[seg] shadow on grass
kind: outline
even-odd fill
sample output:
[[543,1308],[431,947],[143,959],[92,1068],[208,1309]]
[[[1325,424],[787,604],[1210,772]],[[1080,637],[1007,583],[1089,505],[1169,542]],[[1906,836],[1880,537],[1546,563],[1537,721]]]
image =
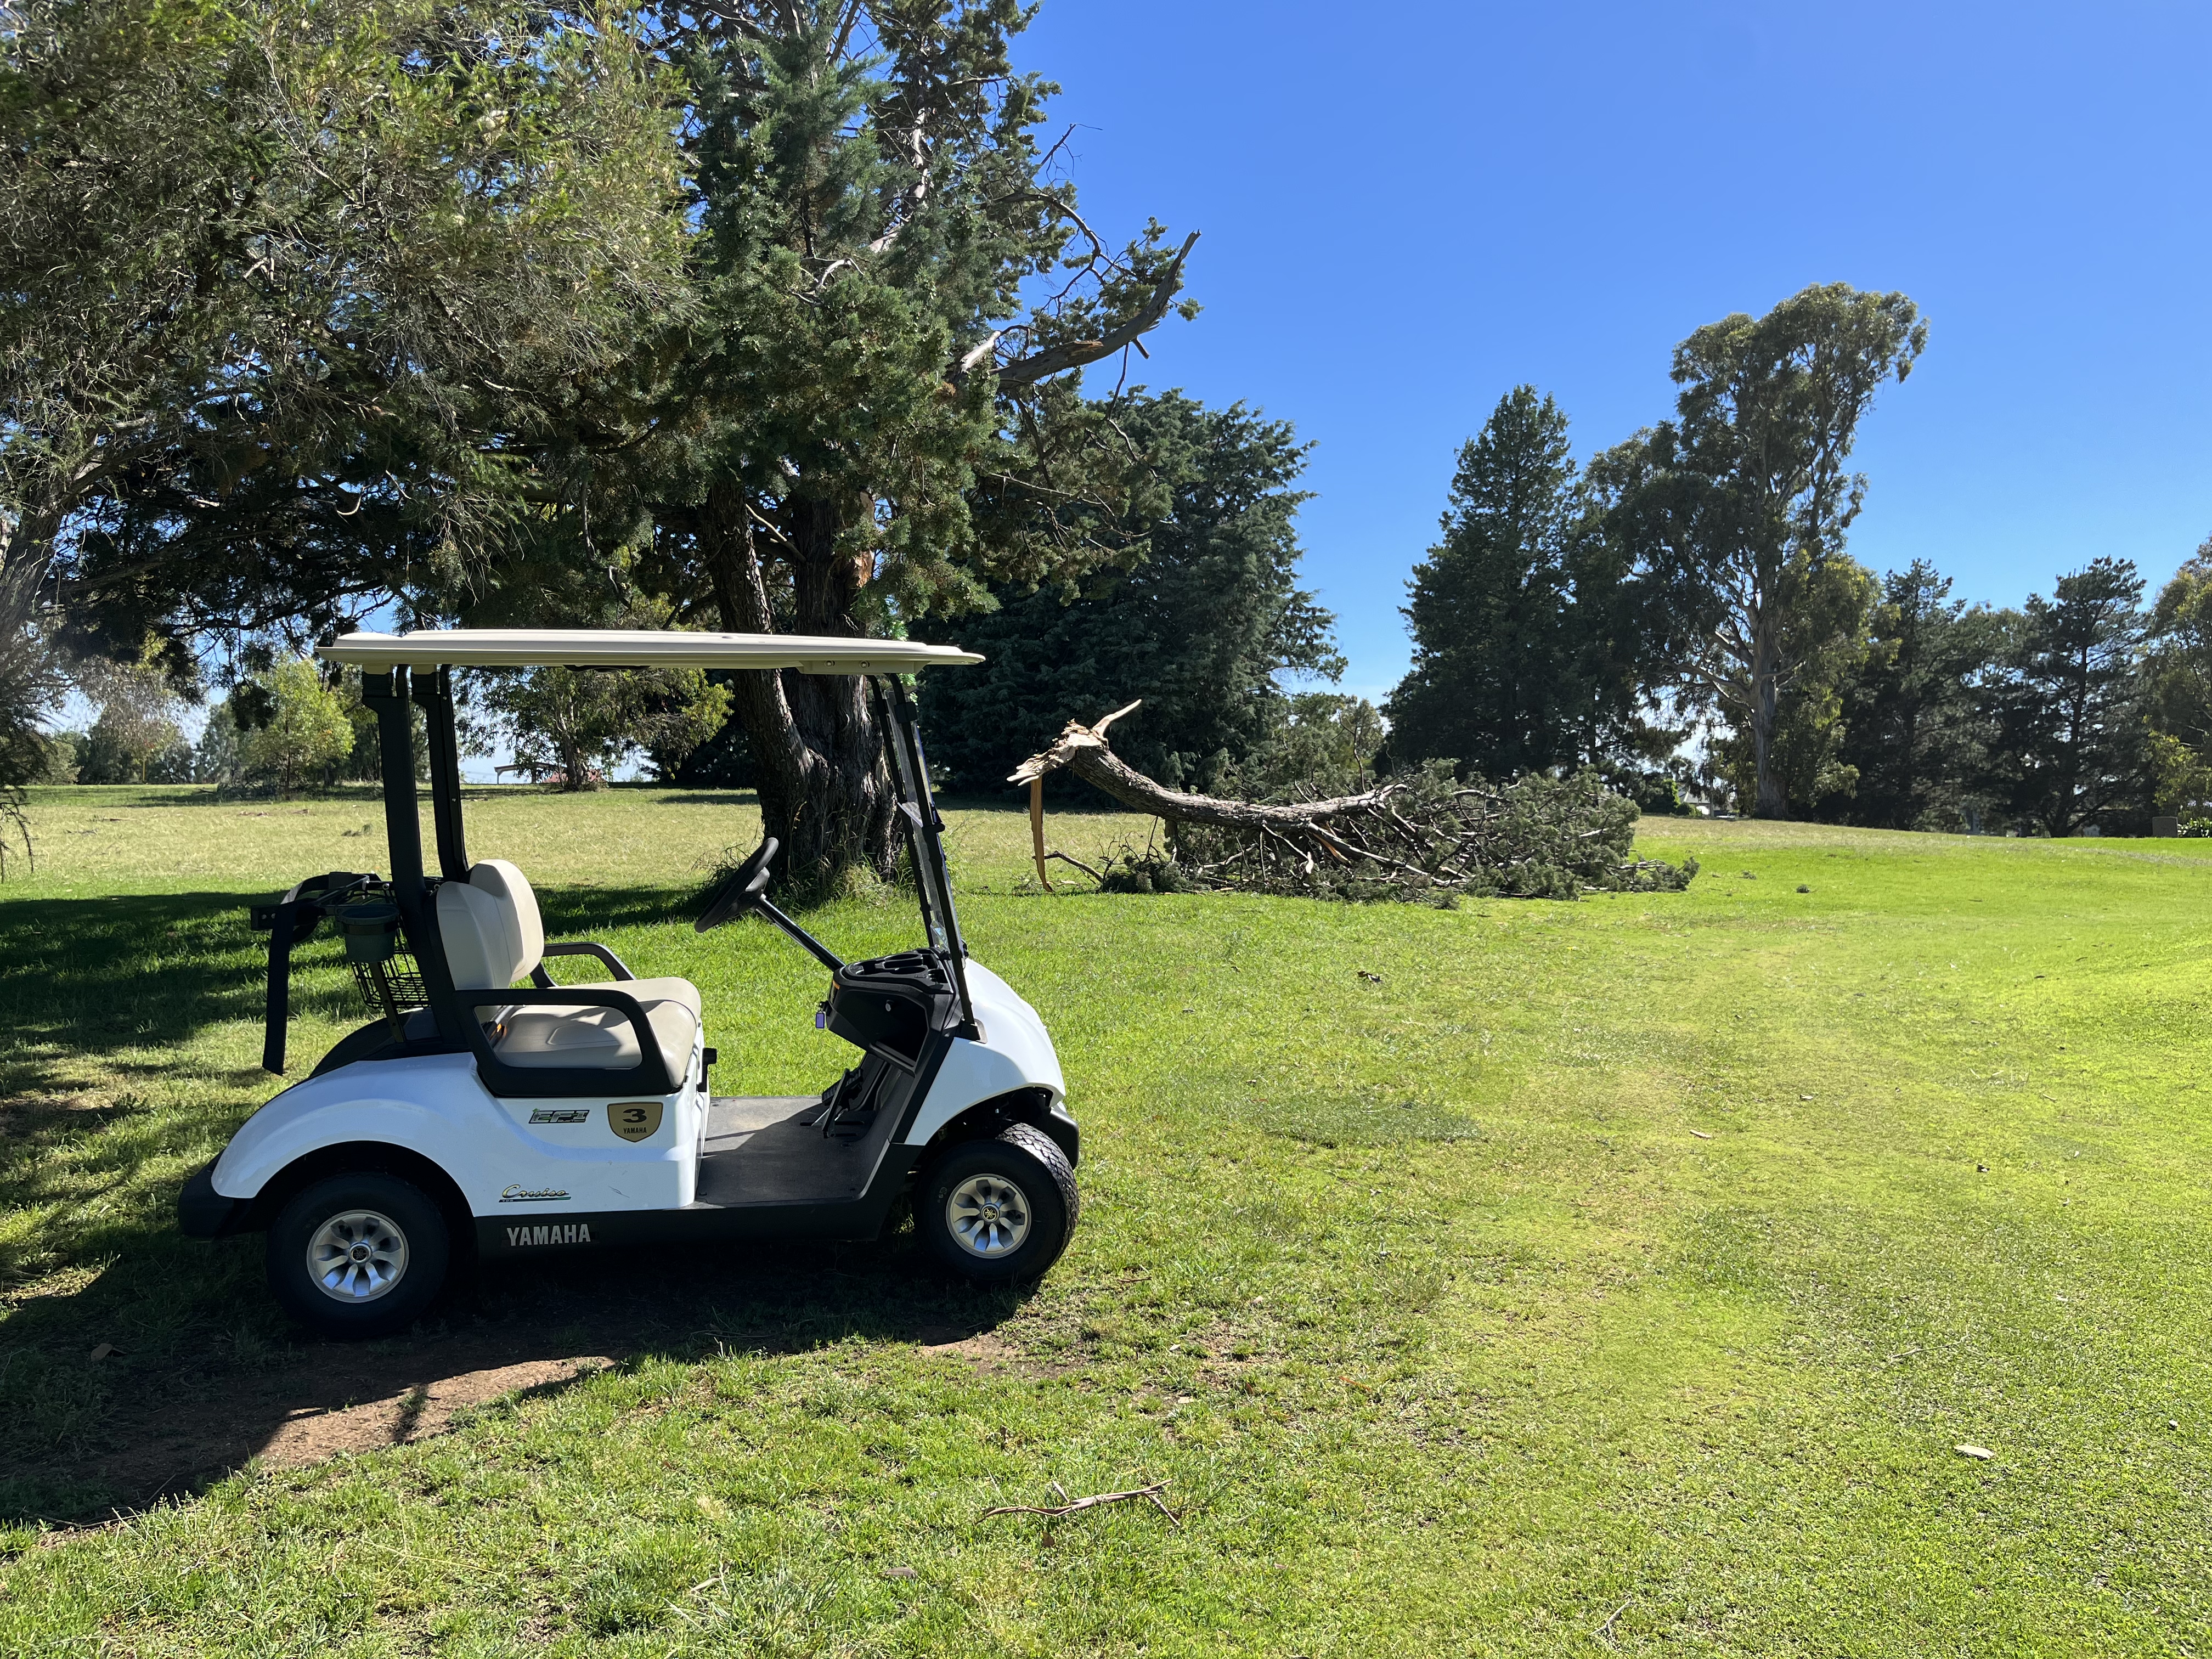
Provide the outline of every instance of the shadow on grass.
[[[191,894],[20,902],[0,908],[0,1008],[15,1042],[0,1058],[0,1268],[8,1305],[0,1326],[0,1520],[76,1520],[191,1491],[273,1447],[300,1423],[359,1402],[420,1397],[413,1412],[395,1407],[388,1440],[418,1428],[422,1406],[466,1377],[499,1395],[574,1358],[696,1357],[724,1344],[792,1352],[854,1335],[884,1340],[953,1340],[991,1328],[1014,1301],[936,1282],[902,1241],[799,1249],[641,1250],[595,1260],[500,1267],[457,1290],[432,1322],[404,1339],[361,1347],[313,1342],[287,1325],[265,1292],[258,1237],[201,1244],[177,1234],[173,1207],[182,1173],[215,1153],[246,1114],[278,1086],[257,1067],[225,1066],[193,1042],[212,1024],[262,1017],[266,937],[251,932],[240,894]],[[574,939],[680,918],[684,895],[638,887],[547,893],[549,933]],[[292,1004],[348,1028],[365,1018],[335,943],[317,939],[296,952]],[[305,1077],[316,1057],[295,1042],[289,1076]]]
[[951,1344],[994,1329],[1019,1305],[1020,1291],[961,1286],[934,1276],[904,1233],[877,1243],[796,1249],[641,1247],[585,1261],[495,1265],[464,1280],[408,1335],[368,1345],[319,1342],[284,1323],[264,1288],[259,1236],[200,1246],[175,1236],[167,1218],[151,1218],[116,1261],[76,1291],[20,1304],[7,1321],[0,1359],[0,1524],[76,1522],[131,1511],[205,1487],[259,1455],[296,1464],[441,1431],[453,1411],[517,1391],[537,1397],[563,1391],[597,1362],[694,1361],[725,1349],[791,1355],[849,1340]]
[[694,790],[659,796],[653,804],[665,805],[758,805],[757,793],[750,788],[734,788],[730,790],[713,791]]

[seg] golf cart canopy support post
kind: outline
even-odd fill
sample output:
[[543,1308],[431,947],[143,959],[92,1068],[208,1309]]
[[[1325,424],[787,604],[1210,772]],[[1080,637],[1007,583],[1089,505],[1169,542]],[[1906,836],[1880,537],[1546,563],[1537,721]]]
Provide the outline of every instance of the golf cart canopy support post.
[[[500,1074],[508,1071],[490,1056],[475,1013],[453,986],[425,889],[410,700],[425,713],[433,818],[441,878],[459,883],[469,878],[451,669],[457,666],[619,668],[665,665],[862,677],[875,685],[900,819],[905,823],[927,939],[949,963],[963,1026],[973,1027],[974,1017],[961,935],[942,846],[943,823],[933,798],[913,701],[900,677],[927,667],[979,663],[982,656],[957,647],[908,641],[650,630],[427,629],[403,635],[356,632],[317,648],[325,659],[357,665],[363,672],[364,701],[378,715],[393,896],[417,955],[441,1037],[473,1049]],[[763,914],[833,971],[845,964],[794,921],[763,902]],[[507,1076],[511,1092],[538,1094],[561,1075],[547,1069],[527,1079]]]
[[417,669],[413,677],[413,698],[425,710],[428,758],[432,786],[433,818],[441,877],[449,880],[466,880],[470,863],[465,852],[455,715],[450,670],[442,666],[428,674]]

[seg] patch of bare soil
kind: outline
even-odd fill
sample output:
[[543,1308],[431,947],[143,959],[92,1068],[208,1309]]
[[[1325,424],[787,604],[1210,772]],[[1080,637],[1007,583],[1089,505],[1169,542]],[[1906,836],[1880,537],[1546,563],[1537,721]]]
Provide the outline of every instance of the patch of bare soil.
[[[423,1440],[447,1431],[458,1413],[514,1393],[556,1393],[595,1370],[653,1355],[693,1360],[724,1348],[792,1353],[856,1336],[916,1346],[994,1371],[1018,1362],[994,1329],[1018,1304],[1018,1293],[954,1286],[927,1274],[908,1249],[886,1244],[773,1252],[640,1250],[557,1265],[491,1268],[405,1337],[365,1344],[321,1342],[280,1324],[254,1277],[234,1277],[235,1304],[213,1310],[216,1328],[184,1328],[157,1343],[95,1284],[21,1306],[8,1328],[9,1354],[39,1353],[50,1370],[85,1379],[86,1407],[52,1433],[24,1420],[0,1424],[0,1486],[18,1490],[15,1515],[56,1522],[100,1516],[195,1490],[258,1457],[283,1467],[306,1467],[337,1455]],[[243,1323],[268,1334],[246,1341],[218,1335]]]
[[263,1460],[281,1467],[306,1467],[339,1455],[430,1438],[445,1432],[456,1413],[511,1394],[565,1383],[583,1374],[615,1364],[612,1357],[595,1355],[566,1359],[535,1360],[490,1367],[425,1382],[380,1399],[330,1410],[308,1405],[294,1410],[258,1450]]
[[980,1370],[994,1372],[1006,1369],[1018,1362],[1017,1352],[994,1332],[985,1331],[964,1335],[947,1327],[925,1327],[915,1332],[915,1342],[921,1352],[965,1359]]

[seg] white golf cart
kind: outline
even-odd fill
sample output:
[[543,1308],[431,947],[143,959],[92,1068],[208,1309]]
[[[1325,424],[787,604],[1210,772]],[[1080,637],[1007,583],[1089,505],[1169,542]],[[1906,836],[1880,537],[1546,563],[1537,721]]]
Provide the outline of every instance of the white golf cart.
[[[905,672],[981,659],[956,648],[904,641],[680,633],[458,630],[343,636],[319,654],[360,667],[380,734],[391,874],[328,873],[304,882],[253,916],[270,934],[264,1066],[283,1073],[290,951],[326,921],[338,935],[375,1017],[258,1110],[180,1195],[182,1230],[201,1238],[264,1230],[271,1289],[290,1313],[325,1333],[369,1336],[405,1328],[433,1300],[457,1255],[532,1256],[653,1242],[875,1238],[898,1198],[911,1193],[920,1240],[942,1266],[985,1283],[1036,1278],[1058,1258],[1076,1222],[1078,1137],[1052,1042],[1034,1010],[964,951]],[[714,1097],[700,991],[685,978],[638,978],[603,944],[546,942],[530,882],[511,862],[466,855],[451,677],[453,667],[667,665],[868,677],[920,897],[925,943],[909,952],[848,963],[767,901],[772,838],[718,889],[694,924],[701,933],[756,910],[817,958],[831,975],[815,1022],[860,1050],[859,1063],[817,1095]],[[439,876],[422,871],[411,702],[423,710]],[[547,962],[592,957],[611,978],[557,986]]]

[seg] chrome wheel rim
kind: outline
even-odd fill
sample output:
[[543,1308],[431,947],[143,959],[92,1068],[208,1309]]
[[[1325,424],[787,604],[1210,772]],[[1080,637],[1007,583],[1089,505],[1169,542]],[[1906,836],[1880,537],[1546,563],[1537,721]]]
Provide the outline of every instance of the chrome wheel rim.
[[323,1293],[342,1304],[356,1305],[374,1301],[389,1293],[405,1274],[409,1254],[404,1235],[387,1217],[370,1210],[353,1210],[334,1214],[314,1231],[305,1255],[309,1278]]
[[1001,1176],[979,1173],[957,1184],[947,1199],[946,1217],[952,1237],[967,1253],[982,1258],[998,1258],[1018,1249],[1028,1237],[1031,1224],[1030,1206],[1020,1188]]

